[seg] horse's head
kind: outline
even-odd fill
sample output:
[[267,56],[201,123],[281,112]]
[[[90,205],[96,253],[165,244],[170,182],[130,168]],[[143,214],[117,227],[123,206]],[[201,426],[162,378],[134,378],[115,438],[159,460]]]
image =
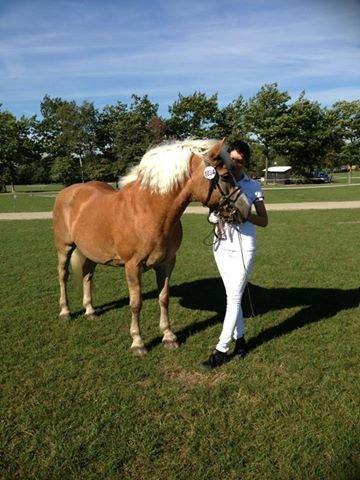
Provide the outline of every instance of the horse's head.
[[246,197],[240,190],[236,184],[236,180],[234,174],[234,167],[226,147],[225,139],[213,146],[208,153],[201,156],[195,154],[192,161],[197,163],[192,176],[192,194],[193,200],[197,200],[212,210],[217,210],[223,213],[224,218],[230,221],[235,221],[239,216],[244,219],[248,217],[251,207]]

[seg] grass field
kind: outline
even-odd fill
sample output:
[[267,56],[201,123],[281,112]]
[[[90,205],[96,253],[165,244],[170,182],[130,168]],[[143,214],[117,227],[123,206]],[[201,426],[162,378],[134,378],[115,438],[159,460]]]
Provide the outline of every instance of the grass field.
[[184,216],[184,239],[172,280],[171,309],[174,329],[181,341],[181,347],[172,353],[163,348],[158,329],[158,312],[153,273],[144,274],[144,300],[142,327],[149,353],[145,359],[133,359],[130,350],[128,297],[122,270],[99,266],[96,273],[97,285],[95,304],[100,316],[96,321],[82,317],[78,293],[71,289],[71,304],[75,313],[71,322],[58,321],[58,291],[50,221],[0,222],[1,344],[0,477],[6,479],[214,479],[333,479],[354,480],[359,478],[359,262],[360,210],[271,213],[269,227],[258,231],[258,254],[251,282],[251,290],[256,316],[246,320],[246,333],[251,351],[242,362],[233,361],[215,372],[203,372],[198,363],[207,357],[218,337],[224,310],[224,293],[209,249],[202,242],[209,232],[205,217],[193,215]]
[[[349,186],[341,186],[337,187],[329,186],[289,186],[281,188],[275,187],[266,187],[264,190],[266,204],[279,203],[309,202],[326,201],[335,201],[360,200],[360,184],[354,184]],[[0,213],[5,212],[23,212],[48,211],[52,210],[55,194],[51,192],[47,193],[40,193],[18,192],[14,195],[10,194],[0,194]]]
[[15,196],[7,194],[0,194],[0,213],[9,212],[26,212],[47,211],[51,211],[53,207],[55,196],[45,196],[31,195],[27,193],[16,193]]
[[360,184],[354,184],[349,186],[338,186],[328,185],[324,186],[320,185],[314,186],[290,186],[283,188],[270,187],[265,187],[263,191],[266,204],[279,203],[290,203],[307,202],[330,201],[343,201],[360,200]]
[[[348,182],[349,175],[348,172],[340,172],[342,173],[338,173],[332,174],[332,180],[333,182],[346,183]],[[356,170],[352,172],[352,182],[355,183],[360,183],[360,171],[358,170]]]
[[[15,185],[15,191],[18,193],[25,193],[23,192],[30,193],[53,192],[57,192],[63,188],[63,184],[35,184],[27,185],[23,184],[21,185]],[[11,186],[7,185],[7,192],[11,192]]]

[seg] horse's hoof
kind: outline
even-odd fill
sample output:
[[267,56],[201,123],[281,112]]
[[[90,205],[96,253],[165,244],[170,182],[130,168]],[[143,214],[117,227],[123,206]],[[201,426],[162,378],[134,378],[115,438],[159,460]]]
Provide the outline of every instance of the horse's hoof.
[[131,347],[132,354],[136,357],[144,357],[147,353],[147,349],[144,347]]
[[175,340],[164,340],[163,343],[165,347],[169,350],[173,350],[178,348],[179,346],[178,342]]
[[66,321],[71,320],[71,316],[68,312],[68,314],[59,314],[59,318],[60,320],[64,320]]
[[97,320],[98,318],[98,316],[95,311],[94,313],[86,314],[85,315],[86,318],[90,320]]

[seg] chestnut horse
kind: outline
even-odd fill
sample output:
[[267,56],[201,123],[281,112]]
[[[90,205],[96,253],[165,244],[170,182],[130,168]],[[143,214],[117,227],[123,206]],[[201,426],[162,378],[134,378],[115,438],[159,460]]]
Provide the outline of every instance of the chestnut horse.
[[149,150],[138,164],[120,182],[121,190],[115,190],[107,184],[95,181],[83,184],[76,184],[63,189],[56,198],[53,214],[54,239],[58,257],[58,271],[60,287],[60,318],[70,318],[66,289],[70,259],[74,270],[79,269],[83,283],[83,305],[87,316],[91,317],[96,315],[91,298],[91,283],[96,264],[124,266],[129,291],[131,314],[130,334],[133,340],[131,348],[134,355],[142,357],[147,351],[140,334],[139,317],[142,302],[141,293],[141,275],[144,269],[155,268],[159,294],[160,316],[160,329],[163,335],[163,342],[169,349],[178,347],[176,336],[171,329],[168,312],[169,294],[169,279],[175,263],[175,257],[182,239],[182,230],[180,218],[190,201],[199,201],[211,209],[215,209],[221,200],[233,198],[230,203],[232,208],[238,208],[246,217],[249,208],[231,174],[230,161],[224,141],[206,140],[169,143]]

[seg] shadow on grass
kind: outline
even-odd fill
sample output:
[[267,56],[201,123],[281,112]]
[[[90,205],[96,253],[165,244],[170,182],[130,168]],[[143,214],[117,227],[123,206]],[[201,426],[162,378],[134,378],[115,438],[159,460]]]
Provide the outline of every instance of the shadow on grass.
[[[256,315],[260,315],[285,308],[304,307],[299,311],[279,324],[267,328],[254,337],[248,339],[248,347],[250,351],[275,338],[284,335],[304,326],[313,323],[332,317],[343,310],[359,307],[360,289],[347,290],[312,288],[273,288],[269,289],[249,283],[252,301]],[[180,304],[186,308],[204,310],[216,311],[217,313],[214,317],[187,327],[177,333],[181,341],[186,341],[186,337],[201,331],[218,322],[222,322],[225,310],[225,294],[221,279],[213,278],[188,283],[173,287],[171,295],[180,297]],[[251,312],[248,297],[245,291],[243,302],[244,317],[251,317]]]
[[[360,289],[343,290],[339,289],[304,288],[265,288],[249,283],[250,292],[256,316],[285,308],[304,307],[299,311],[279,324],[267,328],[254,337],[248,339],[248,350],[253,350],[265,343],[302,327],[331,317],[343,310],[359,307]],[[222,322],[225,310],[225,291],[220,278],[208,278],[171,286],[170,296],[180,298],[180,305],[191,310],[203,310],[216,312],[213,316],[204,320],[191,324],[176,332],[180,343],[185,343],[188,337],[204,330],[213,325]],[[120,300],[104,304],[97,307],[97,315],[103,315],[107,311],[128,306],[129,301],[127,297]],[[245,291],[243,303],[244,316],[248,318],[252,314],[249,305],[248,296]],[[149,342],[146,346],[150,349],[161,343],[163,337],[159,336]],[[157,291],[151,291],[143,295],[144,300],[157,298]]]

